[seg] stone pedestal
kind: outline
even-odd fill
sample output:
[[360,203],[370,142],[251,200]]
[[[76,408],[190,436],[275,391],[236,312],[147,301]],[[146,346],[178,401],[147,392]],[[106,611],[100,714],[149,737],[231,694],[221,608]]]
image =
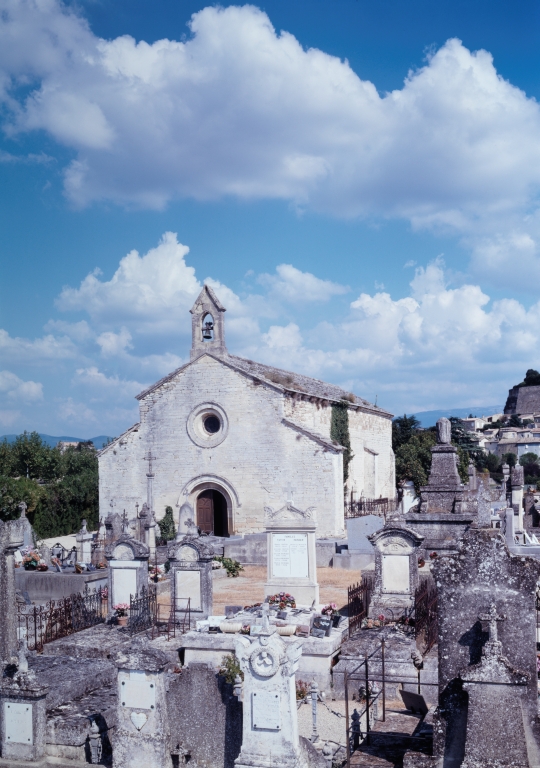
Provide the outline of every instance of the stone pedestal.
[[264,587],[265,597],[281,592],[288,592],[295,597],[297,605],[319,605],[319,586],[317,582],[316,563],[316,530],[317,526],[313,513],[315,508],[310,508],[305,511],[300,510],[288,504],[276,512],[266,507],[267,559],[267,580]]
[[14,676],[2,678],[0,686],[1,755],[4,760],[9,759],[20,761],[39,761],[45,756],[46,725],[46,696],[49,689],[39,683],[34,673],[28,670],[24,649],[20,649],[18,669]]
[[516,465],[511,472],[511,504],[517,517],[516,531],[523,532],[524,528],[524,514],[523,497],[524,475],[524,468],[520,465]]
[[10,663],[11,658],[16,651],[18,643],[17,634],[17,613],[15,591],[14,551],[23,546],[24,527],[20,520],[6,522],[0,521],[0,654],[0,660],[3,664]]
[[107,545],[105,554],[109,567],[109,585],[108,596],[110,613],[114,610],[114,606],[123,603],[130,604],[130,597],[140,594],[143,587],[148,588],[148,567],[149,551],[148,547],[127,534],[123,533],[115,543]]
[[275,632],[275,628],[269,629],[267,613],[263,621],[263,632],[253,641],[243,635],[235,638],[235,650],[244,674],[243,691],[243,735],[241,753],[235,761],[236,768],[298,768],[305,765],[299,739],[295,685],[295,674],[301,654],[300,643],[286,644]]
[[414,531],[392,520],[380,530],[368,537],[375,548],[375,580],[369,612],[370,617],[383,614],[388,618],[398,618],[413,606],[415,593],[419,583],[418,566],[418,549],[424,539]]
[[77,556],[77,561],[86,564],[90,564],[92,560],[92,549],[93,533],[87,531],[87,521],[83,518],[81,530],[76,534]]
[[164,670],[168,662],[167,656],[159,651],[145,649],[142,645],[138,647],[133,646],[117,654],[115,662],[118,669],[117,688],[118,701],[117,722],[113,742],[113,768],[172,768],[170,731],[166,701],[165,675]]
[[177,536],[176,540],[168,547],[168,554],[170,566],[170,575],[172,583],[171,592],[172,602],[176,613],[183,614],[187,609],[189,600],[189,610],[192,618],[192,622],[205,619],[212,615],[213,595],[212,563],[214,555],[213,549],[207,545],[203,538],[195,534],[189,534],[183,537]]

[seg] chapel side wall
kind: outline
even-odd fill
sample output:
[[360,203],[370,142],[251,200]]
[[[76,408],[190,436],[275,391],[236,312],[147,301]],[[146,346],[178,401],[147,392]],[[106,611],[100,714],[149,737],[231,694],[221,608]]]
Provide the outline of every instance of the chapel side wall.
[[98,458],[99,474],[99,517],[105,517],[111,512],[110,501],[114,502],[113,511],[122,515],[124,508],[129,518],[136,514],[135,503],[141,504],[146,500],[147,484],[146,473],[148,465],[144,458],[147,449],[145,444],[142,440],[142,431],[133,429],[119,439],[105,450],[101,452]]
[[395,484],[395,459],[392,447],[392,419],[360,410],[356,411],[349,409],[349,428],[353,458],[349,465],[349,475],[348,488],[354,490],[356,496],[392,498],[396,495]]
[[[141,402],[140,441],[130,436],[125,447],[114,455],[110,450],[100,461],[100,470],[104,475],[102,483],[103,495],[102,504],[106,514],[110,498],[115,497],[118,508],[125,498],[141,501],[146,498],[146,464],[143,457],[150,445],[155,456],[153,489],[154,507],[158,520],[163,516],[166,504],[172,506],[177,520],[179,506],[189,498],[181,493],[188,483],[191,488],[196,480],[215,476],[217,485],[220,477],[230,484],[238,497],[233,500],[235,534],[264,531],[264,506],[279,508],[286,498],[285,486],[293,485],[295,506],[303,508],[315,505],[318,524],[317,536],[332,536],[343,532],[343,504],[336,508],[339,455],[283,424],[283,394],[279,391],[258,383],[210,357],[202,356],[174,378],[148,394]],[[213,402],[225,409],[229,422],[228,437],[215,448],[202,448],[194,444],[187,433],[186,424],[192,409],[204,402]]]

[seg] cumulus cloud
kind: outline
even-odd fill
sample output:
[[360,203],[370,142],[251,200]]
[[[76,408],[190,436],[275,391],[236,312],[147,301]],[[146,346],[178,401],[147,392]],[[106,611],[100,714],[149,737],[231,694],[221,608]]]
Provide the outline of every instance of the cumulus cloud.
[[[65,287],[56,301],[57,307],[63,311],[86,311],[97,323],[110,323],[116,321],[131,322],[139,332],[152,331],[171,331],[178,327],[179,318],[185,316],[202,287],[196,277],[194,268],[186,265],[185,258],[190,248],[179,243],[175,233],[167,232],[163,236],[159,244],[141,257],[135,249],[121,259],[118,269],[109,281],[100,280],[101,271],[97,269],[82,281],[79,288]],[[129,331],[125,330],[115,339],[109,335],[100,336],[98,341],[105,354],[113,353],[117,348],[129,346]]]
[[281,264],[276,267],[276,275],[263,274],[259,278],[259,282],[270,289],[271,293],[280,298],[292,302],[326,302],[333,296],[343,294],[349,291],[349,288],[328,280],[323,280],[308,272],[303,272],[289,264]]
[[135,381],[123,380],[118,375],[108,376],[97,368],[97,366],[91,366],[87,368],[77,369],[73,381],[75,385],[84,386],[90,392],[90,396],[95,399],[112,398],[122,399],[125,401],[134,396],[144,389],[146,385]]
[[41,338],[31,340],[18,337],[13,337],[4,329],[0,329],[0,354],[4,362],[29,362],[33,364],[38,364],[66,359],[75,358],[78,354],[77,348],[69,338],[65,336],[60,337],[49,334]]
[[9,400],[29,403],[42,400],[43,398],[43,387],[41,383],[32,381],[24,381],[15,374],[6,370],[0,371],[0,393],[7,397]]
[[[538,207],[540,176],[540,108],[536,101],[499,76],[488,51],[471,52],[455,39],[447,41],[423,66],[407,74],[402,88],[380,95],[375,84],[360,78],[346,62],[315,49],[305,50],[290,32],[276,32],[266,14],[253,6],[202,9],[189,22],[191,36],[184,42],[165,39],[149,44],[126,35],[106,41],[93,34],[85,20],[54,0],[0,0],[0,92],[9,114],[4,128],[12,134],[43,129],[77,154],[65,173],[66,194],[79,206],[101,199],[159,209],[178,196],[206,200],[228,195],[244,198],[278,198],[333,215],[401,217],[420,227],[448,230],[466,238],[480,266],[499,262],[491,241],[504,253],[513,254],[511,232],[515,233],[517,252],[522,255],[521,239],[528,234],[537,246],[540,228],[531,224]],[[538,270],[538,253],[530,257]]]

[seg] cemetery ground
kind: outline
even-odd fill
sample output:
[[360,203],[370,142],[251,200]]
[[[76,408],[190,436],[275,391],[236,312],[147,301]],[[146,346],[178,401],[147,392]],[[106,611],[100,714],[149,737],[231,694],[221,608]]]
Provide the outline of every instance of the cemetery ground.
[[[267,577],[267,568],[263,566],[245,566],[239,577],[214,579],[213,586],[213,614],[222,616],[226,605],[250,605],[264,601],[264,587]],[[321,604],[336,603],[339,609],[346,608],[347,604],[347,587],[360,579],[360,572],[322,567],[317,569],[317,576],[320,588],[320,600]],[[164,592],[158,596],[158,603],[167,604],[170,600],[170,592]]]

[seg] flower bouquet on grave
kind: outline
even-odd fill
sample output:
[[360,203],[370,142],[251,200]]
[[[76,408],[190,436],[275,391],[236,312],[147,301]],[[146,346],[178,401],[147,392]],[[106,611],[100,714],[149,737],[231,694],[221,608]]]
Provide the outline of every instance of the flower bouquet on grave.
[[331,617],[332,621],[332,625],[335,629],[338,626],[341,618],[341,615],[337,607],[337,603],[331,603],[324,606],[321,612],[322,615],[326,615]]
[[23,567],[27,570],[36,570],[40,563],[41,559],[40,553],[35,550],[32,550],[29,546],[20,551],[23,556]]
[[106,586],[104,587],[102,587],[100,591],[101,595],[101,599],[104,603],[105,602],[108,600],[108,587]]
[[107,564],[104,562],[100,562],[96,564],[96,569],[105,569],[107,568]]
[[116,617],[118,625],[122,627],[127,626],[128,618],[127,611],[128,613],[129,605],[126,603],[120,603],[112,607],[116,613]]
[[270,605],[277,605],[282,610],[288,607],[292,608],[296,608],[296,602],[294,596],[288,593],[282,592],[269,596],[268,601]]

